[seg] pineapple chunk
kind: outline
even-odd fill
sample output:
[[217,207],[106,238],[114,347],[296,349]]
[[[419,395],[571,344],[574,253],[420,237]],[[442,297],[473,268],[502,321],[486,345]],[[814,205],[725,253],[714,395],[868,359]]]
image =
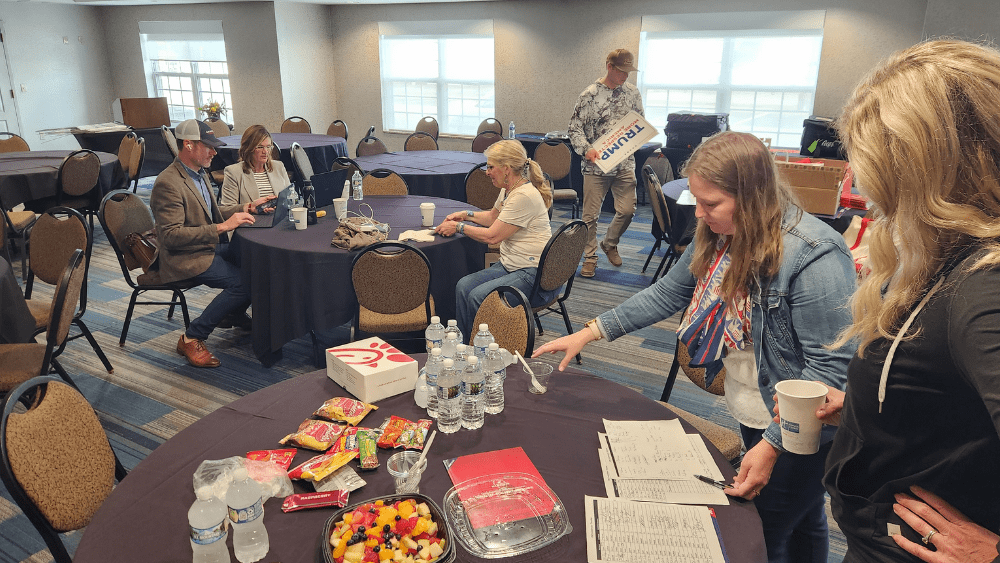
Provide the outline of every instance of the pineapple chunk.
[[438,530],[438,526],[437,522],[432,521],[428,526],[426,532],[427,534],[432,536],[436,534]]
[[[344,561],[351,563],[360,563],[364,558],[364,552],[350,551],[348,550],[344,555]],[[361,545],[360,543],[355,545]]]
[[416,551],[418,550],[418,546],[417,542],[413,540],[410,536],[404,536],[400,539],[404,545],[411,550]]
[[432,558],[436,558],[440,556],[443,552],[442,548],[439,544],[435,543],[434,544],[430,544],[429,548],[430,554]]
[[411,556],[407,556],[405,560],[405,563],[415,563],[414,558]]
[[430,516],[430,509],[426,503],[420,503],[417,507],[417,514],[420,516]]
[[429,543],[430,543],[428,539],[419,539],[417,543],[421,548],[425,548],[429,547]]
[[405,557],[401,551],[397,549],[398,550],[394,550],[393,561],[398,563],[404,561]]

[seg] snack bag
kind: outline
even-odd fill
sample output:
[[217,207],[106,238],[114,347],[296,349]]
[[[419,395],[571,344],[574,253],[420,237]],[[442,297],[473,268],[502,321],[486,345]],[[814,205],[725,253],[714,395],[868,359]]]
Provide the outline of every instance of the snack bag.
[[261,450],[248,452],[246,457],[251,460],[260,461],[271,462],[282,468],[285,472],[288,470],[297,452],[295,448],[287,449]]
[[337,453],[346,451],[356,453],[360,452],[357,438],[357,432],[361,430],[367,430],[367,429],[355,427],[347,427],[330,449],[328,453]]
[[377,441],[378,447],[385,448],[395,448],[397,440],[407,427],[412,424],[409,420],[393,415],[388,419],[387,423],[383,425],[383,429]]
[[360,459],[359,464],[360,468],[364,470],[372,470],[378,468],[379,464],[377,457],[376,437],[376,433],[371,430],[364,429],[357,432]]
[[279,442],[283,445],[290,444],[294,446],[320,451],[326,451],[340,436],[346,427],[329,422],[307,419],[299,427],[297,431],[286,436]]
[[315,411],[314,415],[327,420],[336,421],[343,421],[352,426],[356,426],[371,410],[378,410],[376,406],[352,399],[344,397],[336,397],[328,400],[318,409]]
[[396,442],[396,447],[402,447],[405,449],[415,449],[422,450],[424,446],[427,434],[433,421],[429,419],[422,419],[414,423],[409,423]]
[[349,462],[359,455],[355,452],[340,452],[336,453],[317,455],[288,472],[289,479],[306,479],[316,481],[321,480]]

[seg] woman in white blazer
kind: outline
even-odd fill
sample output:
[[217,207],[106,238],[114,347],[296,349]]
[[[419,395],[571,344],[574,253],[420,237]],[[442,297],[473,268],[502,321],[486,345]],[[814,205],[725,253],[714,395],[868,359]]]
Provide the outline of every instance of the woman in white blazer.
[[269,133],[263,125],[252,125],[243,133],[239,153],[240,161],[224,168],[224,180],[220,197],[222,206],[255,201],[263,196],[277,194],[291,183],[281,160],[272,160],[272,141]]

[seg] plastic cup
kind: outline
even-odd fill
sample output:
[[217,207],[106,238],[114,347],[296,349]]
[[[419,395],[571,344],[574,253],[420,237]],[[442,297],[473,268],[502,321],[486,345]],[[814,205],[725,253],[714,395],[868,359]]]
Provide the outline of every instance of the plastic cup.
[[294,221],[296,230],[304,230],[308,227],[307,221],[308,209],[304,207],[296,207],[291,209],[292,217]]
[[544,394],[549,388],[551,375],[553,371],[553,366],[545,362],[535,360],[526,362],[533,373],[538,384],[537,388],[532,382],[530,374],[528,375],[529,381],[528,391],[535,394]]
[[346,219],[347,211],[347,198],[334,198],[333,201],[336,216],[338,220]]
[[419,493],[419,481],[427,464],[426,458],[419,466],[414,467],[420,456],[420,452],[416,451],[405,451],[394,454],[387,460],[386,465],[387,469],[395,482],[395,490],[397,494],[412,493]]
[[782,447],[792,453],[807,455],[816,453],[819,449],[819,441],[822,424],[815,414],[817,409],[824,403],[829,388],[815,381],[787,380],[776,383],[775,387],[778,399],[782,437]]
[[424,202],[420,204],[421,219],[422,221],[422,226],[426,227],[430,227],[434,225],[435,204],[430,202]]

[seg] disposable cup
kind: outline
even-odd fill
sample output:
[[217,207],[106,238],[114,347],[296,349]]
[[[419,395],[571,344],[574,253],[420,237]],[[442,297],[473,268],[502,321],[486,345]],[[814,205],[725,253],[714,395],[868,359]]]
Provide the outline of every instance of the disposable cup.
[[347,198],[334,198],[333,201],[336,216],[338,220],[346,219],[347,211]]
[[395,481],[395,490],[397,494],[414,493],[419,493],[419,482],[423,472],[427,465],[426,459],[417,466],[413,465],[418,461],[421,452],[415,451],[403,451],[395,454],[388,458],[386,465],[388,471]]
[[298,230],[305,230],[307,227],[307,219],[308,209],[304,207],[297,207],[291,209],[292,217],[295,223],[295,228]]
[[536,360],[526,362],[535,376],[535,380],[538,385],[533,384],[529,375],[528,391],[535,394],[543,394],[549,389],[550,383],[550,378],[553,371],[553,366],[548,363]]
[[426,227],[430,227],[434,225],[435,204],[431,202],[424,202],[420,204],[421,219],[422,221],[422,226]]
[[829,388],[815,381],[793,380],[777,382],[775,387],[778,399],[783,448],[792,453],[808,455],[819,451],[819,440],[822,423],[816,416],[816,411],[824,402]]

